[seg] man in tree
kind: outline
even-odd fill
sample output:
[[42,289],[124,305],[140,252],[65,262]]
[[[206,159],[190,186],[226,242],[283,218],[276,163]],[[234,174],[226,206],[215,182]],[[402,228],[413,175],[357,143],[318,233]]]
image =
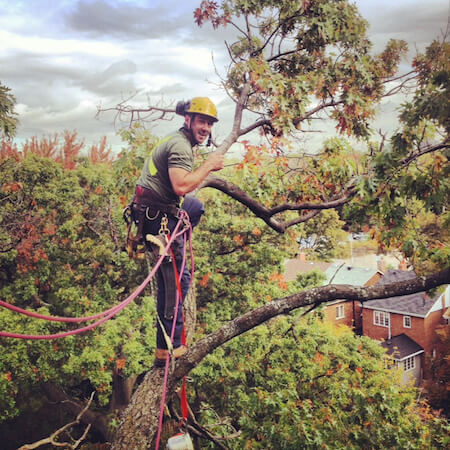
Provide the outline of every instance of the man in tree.
[[[210,135],[213,124],[218,120],[216,107],[210,99],[205,97],[197,97],[186,103],[180,101],[177,107],[177,113],[185,116],[185,121],[182,128],[162,139],[146,160],[140,177],[137,182],[136,192],[133,201],[133,216],[143,237],[147,234],[158,235],[166,222],[168,229],[172,232],[177,224],[180,207],[188,214],[191,224],[194,228],[199,222],[204,210],[203,204],[196,198],[185,195],[197,188],[212,171],[217,171],[223,168],[224,160],[223,154],[217,152],[213,153],[194,171],[193,146],[204,144]],[[182,312],[182,304],[189,288],[191,273],[185,264],[181,278],[181,287],[182,295],[176,312],[176,282],[172,262],[167,258],[158,271],[157,278],[158,282],[157,309],[159,320],[157,326],[157,344],[155,366],[163,366],[169,354],[165,336],[171,336],[172,324],[176,320],[173,341],[173,354],[175,358],[182,356],[187,350],[181,342],[183,325]],[[173,249],[178,270],[182,269],[182,256],[183,238],[181,237],[174,241]],[[163,331],[161,325],[165,326]]]

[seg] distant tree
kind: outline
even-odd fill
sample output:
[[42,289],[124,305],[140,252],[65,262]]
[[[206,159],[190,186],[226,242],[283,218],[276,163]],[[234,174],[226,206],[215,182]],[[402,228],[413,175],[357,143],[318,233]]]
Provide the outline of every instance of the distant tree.
[[61,164],[68,169],[74,169],[83,158],[88,158],[93,164],[104,163],[111,164],[115,158],[110,147],[108,145],[106,136],[102,138],[99,144],[94,144],[87,148],[84,140],[79,140],[77,131],[71,131],[65,130],[61,135],[57,133],[53,135],[39,137],[35,136],[25,140],[23,144],[19,146],[12,141],[3,139],[0,143],[0,158],[5,160],[8,156],[20,159],[32,154],[51,159]]
[[16,99],[11,93],[11,89],[1,83],[0,84],[0,138],[5,137],[8,139],[12,138],[15,134],[18,121],[17,116],[15,109]]

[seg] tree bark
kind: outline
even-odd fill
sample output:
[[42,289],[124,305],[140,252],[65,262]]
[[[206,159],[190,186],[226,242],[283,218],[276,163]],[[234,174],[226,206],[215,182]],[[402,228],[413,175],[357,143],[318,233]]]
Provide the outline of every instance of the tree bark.
[[[346,285],[329,285],[302,292],[270,302],[233,320],[216,331],[199,341],[189,349],[188,353],[177,361],[174,366],[174,370],[169,374],[167,388],[167,400],[171,396],[179,380],[200,363],[205,356],[228,341],[277,316],[288,313],[295,309],[310,305],[317,305],[327,302],[341,299],[365,301],[373,299],[401,296],[418,292],[423,292],[450,282],[450,268],[428,277],[419,277],[415,279],[386,285],[379,285],[365,288]],[[122,415],[119,427],[112,445],[112,449],[145,449],[149,448],[157,431],[163,380],[163,369],[153,369],[147,373],[144,380],[134,394],[131,402]]]

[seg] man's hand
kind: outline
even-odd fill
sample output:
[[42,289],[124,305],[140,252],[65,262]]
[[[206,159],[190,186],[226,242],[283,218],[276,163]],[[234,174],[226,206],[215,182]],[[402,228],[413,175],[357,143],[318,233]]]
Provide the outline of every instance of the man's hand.
[[223,154],[219,152],[215,152],[210,154],[204,163],[210,171],[217,171],[223,169],[224,165],[224,154]]

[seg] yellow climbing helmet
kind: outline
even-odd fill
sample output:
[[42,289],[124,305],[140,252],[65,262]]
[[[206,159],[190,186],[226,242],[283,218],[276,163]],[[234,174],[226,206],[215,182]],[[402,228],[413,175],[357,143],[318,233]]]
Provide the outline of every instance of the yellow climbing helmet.
[[207,97],[194,97],[190,102],[188,109],[185,110],[186,113],[197,114],[201,114],[207,116],[211,118],[216,122],[218,121],[217,114],[217,109],[214,103]]

